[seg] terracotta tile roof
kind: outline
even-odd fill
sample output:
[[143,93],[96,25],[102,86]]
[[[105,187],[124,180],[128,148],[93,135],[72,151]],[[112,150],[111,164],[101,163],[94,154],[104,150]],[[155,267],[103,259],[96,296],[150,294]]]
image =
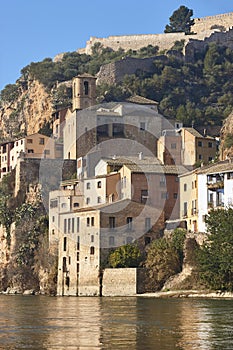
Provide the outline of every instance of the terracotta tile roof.
[[135,96],[132,96],[126,99],[127,102],[138,104],[149,105],[158,105],[158,102],[153,100],[148,99],[142,96],[137,95],[133,95]]
[[208,165],[197,169],[197,174],[206,174],[221,173],[231,171],[233,171],[233,162],[229,161],[230,160],[226,160],[217,163]]

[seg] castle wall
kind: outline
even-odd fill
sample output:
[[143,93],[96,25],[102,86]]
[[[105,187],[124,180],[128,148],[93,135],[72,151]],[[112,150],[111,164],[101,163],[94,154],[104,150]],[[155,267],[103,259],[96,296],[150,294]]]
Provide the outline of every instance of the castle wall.
[[133,268],[109,268],[104,270],[103,276],[102,287],[102,296],[132,296],[141,293],[145,292],[145,288],[144,284],[145,278],[145,272],[143,269]]
[[192,27],[192,31],[197,34],[191,35],[186,35],[183,33],[173,33],[151,34],[131,35],[115,36],[111,36],[104,38],[90,37],[90,40],[87,41],[85,49],[77,50],[81,53],[92,54],[92,47],[97,43],[101,43],[103,47],[107,47],[111,48],[115,51],[121,48],[126,51],[131,49],[134,50],[138,50],[141,48],[149,45],[158,46],[160,51],[167,50],[171,49],[175,41],[185,40],[186,45],[190,39],[204,40],[205,38],[210,36],[210,34],[214,32],[214,28],[211,29],[212,26],[223,26],[228,31],[233,25],[233,12],[228,13],[200,18],[195,18],[195,23]]

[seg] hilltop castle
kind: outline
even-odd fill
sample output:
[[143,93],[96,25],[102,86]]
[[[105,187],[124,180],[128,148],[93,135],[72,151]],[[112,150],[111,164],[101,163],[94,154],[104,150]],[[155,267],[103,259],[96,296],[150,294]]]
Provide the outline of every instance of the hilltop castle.
[[104,38],[91,37],[86,43],[86,47],[78,50],[79,54],[80,53],[92,54],[92,47],[97,43],[101,43],[104,47],[108,47],[114,50],[118,50],[120,47],[126,51],[130,49],[137,50],[148,45],[158,46],[160,51],[165,50],[169,50],[173,45],[175,41],[185,40],[185,45],[191,40],[189,39],[203,40],[208,37],[213,33],[217,31],[227,31],[233,27],[233,12],[228,13],[200,18],[195,18],[195,23],[192,28],[194,35],[186,35],[183,33],[171,33],[140,35],[131,35],[115,36],[111,36]]

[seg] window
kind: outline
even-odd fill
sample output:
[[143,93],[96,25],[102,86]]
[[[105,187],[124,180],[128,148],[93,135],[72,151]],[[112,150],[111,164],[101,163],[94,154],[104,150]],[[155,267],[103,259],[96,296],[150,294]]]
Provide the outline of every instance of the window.
[[90,218],[88,216],[86,221],[87,223],[88,228],[90,225]]
[[44,151],[45,156],[46,155],[50,155],[50,150],[46,149]]
[[50,208],[54,208],[58,207],[58,200],[56,199],[51,199],[50,202]]
[[213,159],[213,157],[209,157],[208,160],[210,163]]
[[87,95],[88,95],[89,91],[89,85],[88,81],[84,81],[84,94]]
[[55,233],[55,230],[53,228],[52,230],[52,235],[56,234]]
[[64,219],[64,233],[68,232],[67,231],[67,219]]
[[74,208],[78,208],[79,207],[79,203],[77,202],[76,202],[73,204]]
[[91,217],[91,226],[94,226],[94,217]]
[[16,143],[16,146],[18,146],[18,140]]
[[113,236],[109,236],[109,246],[114,246],[115,244],[115,237]]
[[77,261],[79,261],[79,252],[77,252]]
[[81,218],[77,217],[77,230],[75,231],[79,232],[80,223],[80,219]]
[[184,186],[184,190],[186,193],[187,189],[187,184],[185,182]]
[[21,140],[21,146],[23,144],[23,140]]
[[132,230],[133,218],[131,217],[127,217],[127,230],[131,231]]
[[145,218],[145,227],[146,231],[150,230],[151,228],[151,218]]
[[151,237],[145,237],[144,239],[145,245],[147,245],[151,243]]
[[69,255],[69,265],[71,265],[71,257]]
[[63,244],[63,251],[66,251],[67,249],[67,237],[64,237]]
[[95,249],[92,245],[90,248],[90,255],[94,255],[95,251]]
[[62,209],[66,208],[67,204],[66,206],[66,203],[61,203],[61,208],[64,208]]
[[86,187],[86,189],[90,189],[91,185],[90,187],[90,182],[87,182]]
[[109,223],[110,229],[114,229],[115,227],[115,217],[109,217]]
[[176,149],[176,143],[172,143],[171,145],[171,149]]
[[55,216],[52,216],[52,222],[55,222]]
[[72,218],[71,231],[73,234],[74,232],[75,218]]
[[144,122],[140,122],[140,129],[141,131],[145,131],[146,129],[146,123]]
[[161,176],[160,179],[160,187],[165,187],[166,185],[166,180],[165,176]]
[[90,197],[87,197],[86,199],[86,203],[87,205],[90,204]]
[[173,193],[173,198],[176,199],[178,198],[178,194],[177,193]]
[[[31,139],[27,139],[27,143],[30,144],[34,143],[33,142],[33,140]],[[21,143],[22,145],[22,140]]]
[[148,190],[141,190],[141,203],[144,203],[145,204],[148,198]]
[[168,199],[168,193],[166,192],[162,192],[161,195],[161,199]]
[[66,272],[67,271],[66,258],[67,257],[63,257],[63,272]]
[[102,185],[101,181],[98,181],[97,184],[97,188],[101,188],[102,186]]
[[45,139],[43,138],[39,138],[39,143],[40,145],[44,145],[44,143]]
[[209,148],[213,148],[213,143],[212,142],[208,142],[208,146]]
[[198,147],[202,147],[203,145],[202,141],[198,141]]
[[101,203],[102,201],[101,202],[101,197],[99,195],[97,198],[97,203]]
[[198,159],[201,160],[202,160],[202,156],[203,155],[199,154]]
[[72,219],[68,218],[68,233],[70,233],[71,227],[71,220]]
[[91,235],[91,242],[94,242],[94,235]]
[[28,153],[32,153],[30,154],[34,153],[34,150],[33,149],[28,149]]
[[187,207],[187,202],[184,202],[183,207],[183,216],[187,216],[187,209],[188,205]]
[[80,248],[80,238],[81,237],[77,236],[77,250],[81,249]]

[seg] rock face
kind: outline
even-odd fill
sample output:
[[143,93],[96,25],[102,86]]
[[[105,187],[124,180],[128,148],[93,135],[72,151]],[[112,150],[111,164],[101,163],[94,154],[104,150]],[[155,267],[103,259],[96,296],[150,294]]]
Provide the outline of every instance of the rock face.
[[18,88],[18,98],[13,102],[1,102],[0,111],[1,140],[7,140],[19,138],[25,134],[32,134],[38,132],[41,127],[48,121],[50,120],[52,111],[52,100],[50,94],[47,92],[42,84],[36,80],[30,80],[26,82],[18,81],[16,84]]
[[[224,121],[223,127],[222,127],[220,135],[221,142],[220,147],[220,160],[224,160],[228,158],[232,158],[233,157],[233,111]],[[229,138],[231,137],[232,134],[232,146]]]

